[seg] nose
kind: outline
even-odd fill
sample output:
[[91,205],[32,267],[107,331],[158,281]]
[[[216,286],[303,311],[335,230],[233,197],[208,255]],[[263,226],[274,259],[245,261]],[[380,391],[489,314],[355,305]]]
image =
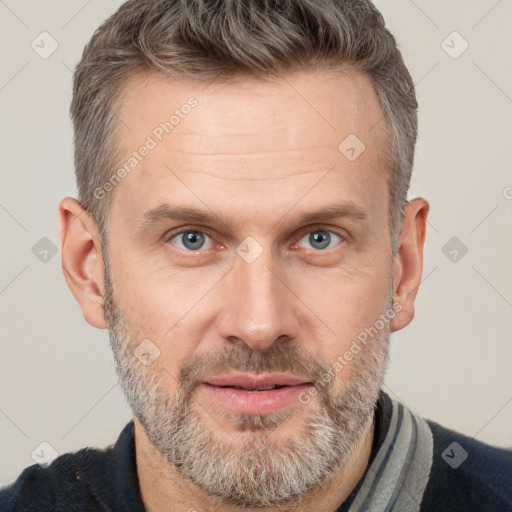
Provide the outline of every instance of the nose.
[[271,257],[266,257],[265,252],[255,261],[248,263],[241,258],[237,258],[233,268],[226,277],[224,293],[226,298],[223,302],[224,306],[220,314],[219,327],[222,338],[233,343],[243,342],[253,350],[263,351],[279,339],[292,339],[297,337],[299,324],[294,296],[288,287],[284,275],[272,267]]

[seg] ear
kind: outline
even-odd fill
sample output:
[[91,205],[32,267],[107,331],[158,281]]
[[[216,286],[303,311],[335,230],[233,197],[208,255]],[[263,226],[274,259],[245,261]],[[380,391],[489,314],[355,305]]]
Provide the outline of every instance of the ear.
[[61,201],[59,207],[60,237],[62,261],[62,267],[65,279],[71,291],[81,307],[83,315],[86,321],[95,327],[102,329],[107,328],[103,310],[104,270],[101,245],[94,222],[88,213],[77,200],[67,197]]
[[395,303],[400,304],[401,308],[391,320],[391,331],[397,331],[408,325],[414,317],[414,302],[421,280],[423,265],[423,250],[426,233],[426,227],[429,205],[427,201],[422,198],[417,198],[410,201],[406,206],[398,246],[398,252],[394,263],[393,278],[393,298]]

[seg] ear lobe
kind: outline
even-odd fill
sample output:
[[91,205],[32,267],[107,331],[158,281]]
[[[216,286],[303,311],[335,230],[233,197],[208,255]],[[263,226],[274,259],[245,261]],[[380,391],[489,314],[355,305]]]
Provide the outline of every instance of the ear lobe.
[[86,321],[97,328],[103,329],[107,327],[103,311],[104,269],[101,245],[94,222],[89,214],[83,208],[77,200],[68,197],[62,200],[59,207],[60,235],[62,262],[62,267],[65,279],[70,289],[81,308]]
[[429,208],[428,202],[422,198],[417,198],[410,201],[406,206],[398,246],[398,251],[394,266],[393,296],[394,302],[400,304],[400,309],[391,321],[391,330],[396,331],[402,329],[410,323],[414,316],[414,301],[420,285],[423,266],[423,251],[426,234],[426,225]]

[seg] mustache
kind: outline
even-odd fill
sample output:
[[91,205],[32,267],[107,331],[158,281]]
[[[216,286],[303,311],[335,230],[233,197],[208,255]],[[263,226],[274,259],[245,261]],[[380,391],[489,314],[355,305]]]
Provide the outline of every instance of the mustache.
[[[281,372],[297,376],[307,376],[314,383],[320,380],[328,372],[330,365],[317,356],[310,355],[296,345],[280,344],[274,344],[263,351],[253,351],[244,345],[240,344],[217,352],[208,352],[197,355],[181,368],[178,381],[182,392],[188,393],[194,390],[205,378],[227,373],[231,371],[261,373]],[[323,391],[328,393],[332,382],[322,387]]]

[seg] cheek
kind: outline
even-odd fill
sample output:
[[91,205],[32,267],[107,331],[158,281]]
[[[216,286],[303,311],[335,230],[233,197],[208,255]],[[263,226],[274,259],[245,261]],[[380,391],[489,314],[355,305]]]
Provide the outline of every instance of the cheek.
[[112,262],[112,272],[116,292],[125,309],[125,314],[130,324],[131,331],[139,336],[163,338],[196,306],[200,303],[202,298],[212,286],[214,276],[200,275],[181,270],[173,270],[171,265],[153,261],[146,256],[129,255],[130,250],[124,252],[118,251],[119,258]]
[[116,292],[123,308],[127,325],[133,339],[134,351],[143,341],[159,355],[147,369],[152,373],[158,373],[170,393],[174,393],[180,370],[197,353],[199,345],[203,339],[204,327],[212,316],[209,293],[219,279],[212,276],[195,277],[190,273],[184,272],[171,275],[167,272],[149,271],[145,268],[141,270],[135,270],[133,265],[126,265],[124,273],[116,286]]
[[293,290],[311,312],[309,314],[312,319],[325,334],[323,338],[322,349],[327,357],[331,359],[344,352],[353,340],[364,330],[375,324],[385,310],[387,304],[389,289],[389,277],[383,272],[369,272],[365,273],[338,269],[332,272],[315,272],[313,276],[304,271],[296,281]]

